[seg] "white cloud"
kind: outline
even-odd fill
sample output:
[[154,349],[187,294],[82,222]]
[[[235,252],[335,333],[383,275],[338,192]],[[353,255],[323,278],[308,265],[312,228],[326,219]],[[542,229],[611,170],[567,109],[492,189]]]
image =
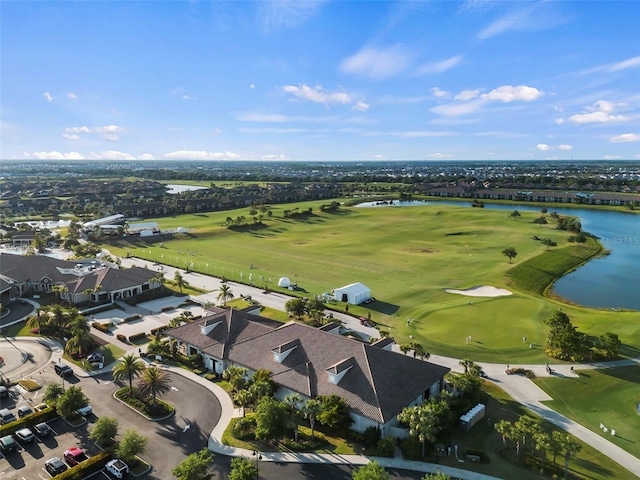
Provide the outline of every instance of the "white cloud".
[[265,155],[261,156],[262,161],[263,160],[274,161],[284,161],[288,160],[288,156],[281,154],[268,154],[270,155]]
[[438,152],[436,152],[427,155],[427,158],[432,159],[437,159],[435,160],[442,159],[447,159],[452,157],[452,155]]
[[451,94],[447,91],[442,90],[438,87],[434,87],[430,89],[434,97],[439,98],[449,98]]
[[214,128],[212,131],[212,133],[217,135],[222,133],[222,130],[219,128]]
[[627,134],[623,134],[616,136],[612,137],[609,141],[613,143],[634,142],[640,142],[640,136],[639,134],[629,133],[625,133]]
[[91,152],[87,158],[91,160],[135,160],[136,158],[132,155],[128,153],[112,150],[105,150],[107,151],[95,152]]
[[558,146],[558,149],[565,151],[568,151],[573,149],[573,146],[568,144],[562,144]]
[[599,123],[611,123],[624,122],[629,121],[631,117],[623,115],[613,115],[603,111],[593,112],[583,114],[579,114],[573,115],[568,118],[568,121],[578,124]]
[[183,95],[181,98],[184,100],[191,100],[192,98],[191,96],[187,95]]
[[213,152],[189,150],[178,150],[180,151],[171,152],[164,155],[164,158],[168,159],[185,160],[236,160],[241,157],[237,154],[229,151],[221,152]]
[[380,80],[393,77],[405,71],[412,61],[412,55],[400,47],[396,46],[380,49],[370,46],[366,46],[353,55],[344,59],[341,63],[339,68],[343,73],[359,75],[376,80]]
[[616,63],[612,65],[607,68],[608,71],[613,72],[623,70],[640,67],[640,56],[636,56],[620,62]]
[[152,154],[146,153],[141,155],[137,156],[138,160],[155,160],[155,158]]
[[405,131],[401,132],[392,132],[391,134],[398,137],[403,138],[431,138],[446,137],[455,135],[455,133],[446,131]]
[[51,94],[47,91],[42,94],[48,102],[52,102],[53,100],[53,98]]
[[333,116],[317,116],[313,117],[303,116],[288,116],[280,114],[268,114],[256,112],[245,112],[237,115],[237,119],[241,121],[250,122],[275,123],[300,122],[316,122],[314,123],[322,122],[335,121],[337,117]]
[[297,26],[318,13],[327,0],[289,0],[283,1],[257,2],[261,10],[265,31],[273,31],[282,28],[292,28]]
[[182,87],[176,87],[170,90],[171,95],[176,95],[184,90]]
[[348,94],[342,92],[330,93],[326,93],[323,87],[319,85],[312,87],[303,84],[299,86],[287,85],[282,88],[287,93],[289,93],[298,98],[326,105],[333,104],[347,104],[351,103],[351,99]]
[[127,131],[122,126],[112,125],[108,125],[106,126],[90,128],[86,126],[78,127],[71,127],[65,128],[65,134],[63,134],[63,138],[74,140],[80,138],[78,134],[95,134],[101,136],[104,140],[113,141],[119,140],[119,134]]
[[84,160],[84,156],[77,152],[70,152],[64,153],[56,151],[49,152],[35,152],[31,154],[27,154],[27,156],[31,156],[37,159],[44,160]]
[[617,155],[604,155],[603,158],[605,160],[617,160],[621,159],[621,157]]
[[75,93],[71,93],[71,92],[67,94],[67,97],[70,99],[77,99],[77,95]]
[[464,90],[462,91],[453,98],[456,100],[467,101],[478,97],[480,93],[480,90],[476,89],[478,90]]
[[370,107],[370,105],[363,101],[359,101],[355,103],[355,104],[352,108],[353,110],[362,111],[362,112],[367,111]]
[[518,7],[514,10],[499,18],[480,31],[477,35],[477,39],[484,40],[506,32],[523,31],[534,31],[552,28],[564,23],[568,20],[558,13],[553,5],[549,5],[550,2],[539,2],[531,3],[517,2]]
[[538,150],[543,151],[548,151],[550,149],[549,145],[545,144],[537,144],[536,147]]
[[481,109],[484,103],[482,100],[477,99],[477,100],[460,103],[454,102],[436,106],[431,108],[431,112],[444,116],[458,116],[471,114]]
[[515,101],[524,101],[526,102],[535,100],[544,94],[535,87],[523,86],[525,85],[517,86],[506,85],[497,88],[486,94],[482,94],[480,98],[487,100],[500,101],[504,103],[507,103]]
[[458,56],[454,56],[442,61],[433,63],[424,64],[417,68],[416,73],[420,75],[423,74],[428,74],[441,73],[446,71],[454,67],[459,64],[463,57],[459,55]]
[[255,89],[257,87],[253,84],[250,84],[249,88],[251,89]]

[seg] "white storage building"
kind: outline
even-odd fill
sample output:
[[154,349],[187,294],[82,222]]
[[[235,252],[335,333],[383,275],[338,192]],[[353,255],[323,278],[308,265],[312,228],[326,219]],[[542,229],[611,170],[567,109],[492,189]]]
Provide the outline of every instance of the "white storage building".
[[350,304],[357,305],[362,303],[371,298],[371,290],[363,284],[358,282],[340,288],[334,289],[333,294],[335,300],[349,303]]

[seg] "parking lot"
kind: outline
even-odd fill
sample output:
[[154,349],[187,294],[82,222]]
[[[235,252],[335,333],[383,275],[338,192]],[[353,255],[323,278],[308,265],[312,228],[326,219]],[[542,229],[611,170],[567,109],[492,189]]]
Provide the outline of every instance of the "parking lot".
[[61,418],[57,418],[46,423],[52,428],[48,435],[40,437],[36,436],[32,442],[26,443],[17,440],[18,448],[15,452],[0,453],[0,476],[15,474],[16,478],[28,480],[47,479],[51,477],[44,467],[45,461],[54,457],[63,458],[64,451],[72,447],[82,448],[90,456],[94,455],[100,451],[87,436],[91,423],[95,422],[96,418],[92,413],[87,419],[87,423],[79,427],[74,428]]

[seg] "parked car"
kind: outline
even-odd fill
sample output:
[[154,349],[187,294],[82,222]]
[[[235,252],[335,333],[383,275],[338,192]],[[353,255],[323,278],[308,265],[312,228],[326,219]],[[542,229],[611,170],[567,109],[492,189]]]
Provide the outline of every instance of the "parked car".
[[33,410],[28,406],[22,406],[17,409],[18,417],[20,418],[24,417],[33,413]]
[[126,463],[119,459],[113,459],[106,464],[105,469],[112,475],[118,479],[123,479],[129,472],[129,468]]
[[92,407],[89,405],[85,405],[87,406],[82,407],[77,410],[77,413],[83,416],[86,416],[92,413]]
[[45,463],[45,469],[52,477],[57,475],[67,470],[67,467],[59,457],[55,457],[48,459]]
[[34,426],[35,433],[40,436],[46,436],[50,434],[51,430],[50,426],[45,422],[41,422]]
[[97,352],[91,354],[87,357],[87,361],[90,363],[97,363],[102,362],[104,358],[102,354]]
[[33,441],[35,437],[31,429],[27,428],[23,428],[18,430],[15,432],[16,439],[17,438],[21,441],[27,443],[29,443]]
[[7,424],[12,422],[16,420],[16,418],[12,412],[9,409],[5,408],[0,410],[0,424]]
[[74,466],[88,459],[89,458],[84,451],[76,447],[71,447],[73,448],[68,449],[64,452],[63,456],[65,460],[70,466]]
[[43,403],[36,405],[34,408],[35,412],[40,412],[49,408],[49,405],[45,403]]
[[0,449],[4,452],[9,452],[14,451],[16,450],[18,446],[16,441],[15,440],[11,435],[8,435],[1,438],[0,439]]
[[0,385],[0,398],[5,398],[9,396],[9,392],[6,386],[2,385]]
[[54,364],[54,369],[55,373],[61,377],[67,377],[71,375],[73,375],[73,371],[70,366],[67,365],[63,363],[58,363]]

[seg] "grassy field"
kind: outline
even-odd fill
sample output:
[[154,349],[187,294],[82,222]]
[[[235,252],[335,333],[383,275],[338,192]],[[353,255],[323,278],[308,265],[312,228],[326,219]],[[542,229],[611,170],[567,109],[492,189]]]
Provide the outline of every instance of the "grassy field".
[[[356,307],[350,306],[350,313],[365,316],[369,314],[400,343],[409,342],[412,336],[432,353],[507,363],[546,362],[542,347],[546,333],[542,321],[561,305],[581,330],[595,337],[609,330],[616,332],[627,346],[623,354],[636,354],[640,345],[640,321],[636,312],[599,311],[560,304],[537,293],[534,286],[544,280],[529,281],[530,287],[518,292],[514,287],[523,280],[510,278],[507,272],[521,264],[539,266],[549,259],[553,268],[565,268],[567,255],[584,256],[584,247],[569,245],[566,232],[557,230],[554,224],[540,226],[533,223],[538,213],[524,211],[519,219],[510,218],[509,212],[460,206],[432,205],[398,208],[367,208],[345,207],[334,213],[320,212],[320,202],[273,206],[273,217],[261,225],[235,230],[225,228],[226,217],[249,216],[248,209],[157,218],[161,229],[189,228],[190,232],[152,240],[133,237],[105,245],[115,254],[123,256],[129,253],[134,256],[247,283],[251,274],[253,284],[275,289],[279,277],[286,276],[298,283],[304,296],[319,294],[340,286],[359,281],[370,287],[377,302]],[[514,295],[494,298],[473,298],[444,292],[445,288],[468,288],[479,285],[490,285],[514,290]],[[301,211],[313,208],[313,214],[285,218],[282,210],[297,208]],[[501,251],[513,246],[519,254],[511,265]],[[549,250],[532,236],[554,239],[559,246]],[[470,335],[474,341],[467,346],[464,339]],[[332,307],[340,310],[345,306],[336,302]],[[527,344],[521,343],[524,336],[528,338]]]
[[[548,406],[594,431],[604,436],[610,441],[637,457],[640,457],[640,416],[636,408],[640,400],[640,365],[610,369],[594,370],[579,370],[579,378],[571,378],[567,379],[548,377],[536,379],[535,383],[553,397],[553,401],[545,402]],[[605,434],[600,428],[600,424],[616,431],[616,435]]]

